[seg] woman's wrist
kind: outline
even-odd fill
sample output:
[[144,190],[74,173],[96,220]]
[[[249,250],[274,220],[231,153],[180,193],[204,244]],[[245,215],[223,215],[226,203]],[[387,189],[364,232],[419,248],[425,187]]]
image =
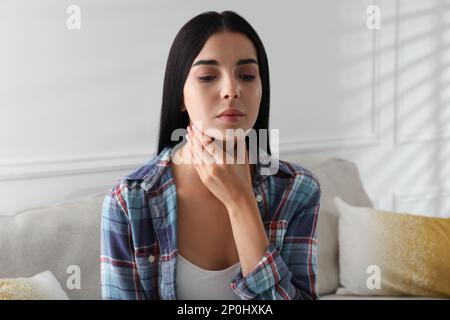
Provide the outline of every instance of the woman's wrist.
[[234,197],[233,196],[233,201],[225,205],[229,214],[235,215],[240,213],[243,212],[247,212],[250,210],[255,210],[255,209],[259,211],[259,209],[257,205],[255,197],[252,191],[246,191],[248,192],[244,192],[240,193]]

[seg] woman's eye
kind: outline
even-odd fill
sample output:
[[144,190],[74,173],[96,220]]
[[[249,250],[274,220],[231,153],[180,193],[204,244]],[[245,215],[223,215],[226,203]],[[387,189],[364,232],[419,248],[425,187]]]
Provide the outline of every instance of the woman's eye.
[[240,76],[242,80],[243,79],[245,81],[251,81],[255,79],[255,76],[249,74],[245,74]]
[[210,81],[214,79],[216,77],[214,76],[206,76],[202,77],[200,77],[198,78],[202,81]]
[[[243,74],[239,76],[242,80],[247,81],[253,81],[255,78],[256,77],[250,74]],[[215,79],[217,77],[213,75],[210,75],[206,76],[199,77],[197,78],[201,81],[211,81]]]

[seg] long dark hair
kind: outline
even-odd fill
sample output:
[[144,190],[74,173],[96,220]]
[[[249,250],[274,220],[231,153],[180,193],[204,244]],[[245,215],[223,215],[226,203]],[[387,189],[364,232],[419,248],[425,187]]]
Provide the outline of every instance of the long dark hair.
[[[196,16],[188,21],[180,30],[176,36],[169,52],[165,73],[160,120],[158,154],[167,146],[173,147],[180,142],[171,140],[172,132],[181,128],[186,128],[189,124],[189,117],[187,112],[181,112],[180,109],[183,104],[183,89],[192,64],[208,39],[212,34],[222,31],[238,32],[246,36],[253,44],[256,50],[262,88],[262,96],[258,116],[253,128],[256,132],[259,146],[259,129],[266,129],[265,142],[260,147],[270,155],[269,136],[268,132],[270,107],[270,88],[268,59],[262,42],[256,32],[246,20],[233,11],[224,11],[220,13],[213,11],[209,11]],[[246,144],[248,150],[248,141],[246,137]]]

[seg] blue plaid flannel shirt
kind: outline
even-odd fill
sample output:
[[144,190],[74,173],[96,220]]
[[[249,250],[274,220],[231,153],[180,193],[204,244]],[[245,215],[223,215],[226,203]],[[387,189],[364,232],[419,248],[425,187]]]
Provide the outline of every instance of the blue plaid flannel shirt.
[[[171,167],[171,147],[166,147],[162,152],[127,176],[123,178],[108,192],[103,202],[101,229],[101,282],[103,299],[157,299],[172,300],[177,299],[176,288],[176,274],[177,236],[176,228],[177,212],[176,189]],[[241,272],[230,282],[230,286],[241,300],[257,299],[261,300],[290,299],[318,299],[317,268],[317,250],[316,227],[319,212],[321,191],[318,180],[310,171],[298,165],[277,159],[279,165],[277,173],[270,175],[261,174],[261,163],[258,158],[253,183],[254,196],[260,195],[258,205],[267,236],[270,242],[265,254],[251,272],[244,277]],[[266,154],[269,160],[274,158]]]

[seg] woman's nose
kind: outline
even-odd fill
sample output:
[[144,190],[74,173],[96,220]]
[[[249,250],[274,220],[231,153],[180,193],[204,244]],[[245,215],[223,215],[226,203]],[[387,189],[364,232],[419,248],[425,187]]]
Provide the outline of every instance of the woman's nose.
[[240,97],[240,91],[238,83],[234,80],[229,79],[231,80],[227,81],[226,82],[222,90],[222,96],[224,99],[228,99],[232,97],[232,98],[236,99]]
[[231,97],[235,98],[235,99],[239,98],[240,95],[238,91],[236,90],[234,90],[234,92],[228,90],[223,96],[223,98],[228,99]]

